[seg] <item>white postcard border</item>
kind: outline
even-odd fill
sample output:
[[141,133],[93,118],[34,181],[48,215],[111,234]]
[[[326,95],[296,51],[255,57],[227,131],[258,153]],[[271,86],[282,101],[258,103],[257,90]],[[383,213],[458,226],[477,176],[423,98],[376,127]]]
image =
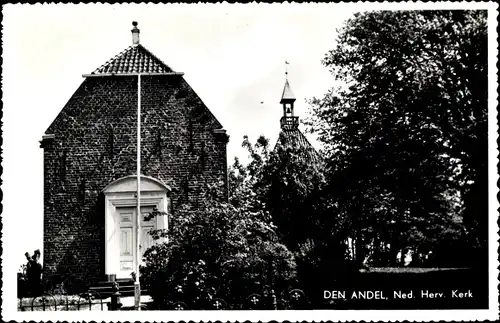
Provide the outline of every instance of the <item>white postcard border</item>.
[[[489,97],[488,110],[489,152],[488,156],[489,186],[489,310],[351,310],[347,311],[335,310],[315,310],[293,311],[289,310],[267,311],[144,311],[140,312],[128,311],[107,312],[109,311],[67,312],[18,312],[16,301],[16,281],[4,278],[13,276],[3,272],[2,303],[2,315],[4,320],[27,321],[166,321],[216,321],[269,321],[273,320],[280,321],[319,321],[323,320],[340,321],[399,321],[403,320],[414,321],[460,321],[495,320],[499,318],[498,287],[498,226],[497,222],[499,204],[497,198],[498,188],[497,184],[498,180],[497,166],[499,153],[497,144],[498,134],[497,116],[498,98],[498,72],[496,67],[498,51],[497,18],[498,14],[498,4],[491,2],[472,3],[468,2],[452,3],[448,2],[430,3],[417,2],[395,3],[368,3],[364,2],[355,4],[343,4],[347,6],[358,6],[360,11],[389,9],[394,10],[427,9],[488,9],[488,67],[489,79],[488,83]],[[2,269],[11,268],[8,257],[4,251],[2,258],[3,264]],[[2,241],[3,249],[8,248],[10,241]],[[9,189],[3,186],[1,190],[5,191]]]

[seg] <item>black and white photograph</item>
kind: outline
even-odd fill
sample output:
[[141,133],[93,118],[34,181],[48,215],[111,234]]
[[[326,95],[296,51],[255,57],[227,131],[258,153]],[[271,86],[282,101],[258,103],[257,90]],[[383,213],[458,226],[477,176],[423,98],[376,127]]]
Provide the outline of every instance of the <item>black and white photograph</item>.
[[2,6],[2,313],[5,320],[130,321],[244,321],[494,320],[498,319],[498,120],[497,3],[351,3],[75,4],[6,4]]

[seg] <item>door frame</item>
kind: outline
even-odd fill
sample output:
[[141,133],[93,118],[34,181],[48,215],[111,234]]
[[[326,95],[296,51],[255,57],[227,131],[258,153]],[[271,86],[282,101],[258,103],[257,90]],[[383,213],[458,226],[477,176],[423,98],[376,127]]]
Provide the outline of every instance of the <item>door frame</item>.
[[[108,185],[103,191],[105,198],[105,275],[116,275],[117,278],[131,278],[131,276],[125,277],[120,270],[120,254],[119,235],[116,229],[119,225],[119,215],[116,208],[125,207],[137,207],[136,191],[137,177],[132,175],[117,180]],[[164,212],[165,216],[159,216],[155,217],[156,225],[156,229],[168,229],[168,193],[170,190],[167,186],[156,179],[145,176],[141,176],[141,207],[155,207],[159,212]]]

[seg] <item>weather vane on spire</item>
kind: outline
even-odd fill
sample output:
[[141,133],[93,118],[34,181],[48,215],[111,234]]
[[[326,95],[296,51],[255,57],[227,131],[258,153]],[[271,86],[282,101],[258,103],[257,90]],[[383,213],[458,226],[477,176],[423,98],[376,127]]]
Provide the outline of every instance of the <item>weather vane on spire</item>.
[[288,65],[290,64],[286,59],[285,62],[285,69],[286,67],[285,72],[286,79],[288,79]]

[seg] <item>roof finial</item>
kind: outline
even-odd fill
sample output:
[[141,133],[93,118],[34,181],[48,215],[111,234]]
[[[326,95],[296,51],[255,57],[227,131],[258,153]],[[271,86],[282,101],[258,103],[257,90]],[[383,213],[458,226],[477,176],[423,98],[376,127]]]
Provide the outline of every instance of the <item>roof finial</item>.
[[[295,98],[290,87],[290,85],[288,81],[288,71],[286,67],[285,77],[286,75],[285,85],[283,90],[282,97],[280,102],[281,104],[286,103],[290,103],[295,101]],[[289,61],[285,61],[285,65],[289,65]]]
[[132,22],[133,27],[132,32],[132,37],[133,45],[138,45],[139,43],[139,35],[140,31],[137,27],[138,23],[135,21]]
[[285,66],[286,64],[285,69],[286,67],[285,75],[287,81],[288,79],[288,65],[290,64],[286,59],[285,62]]

